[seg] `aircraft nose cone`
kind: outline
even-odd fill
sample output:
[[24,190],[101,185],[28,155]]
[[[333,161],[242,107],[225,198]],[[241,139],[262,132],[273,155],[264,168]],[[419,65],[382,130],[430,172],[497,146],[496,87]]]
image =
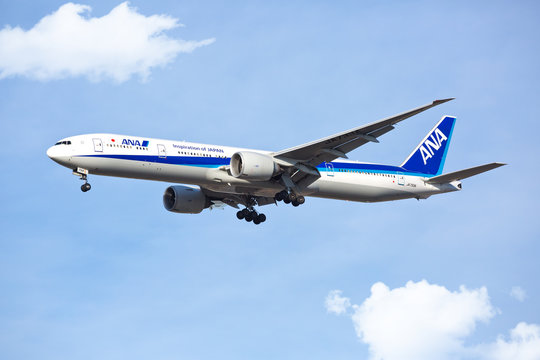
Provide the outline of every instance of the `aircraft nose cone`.
[[54,155],[53,156],[54,149],[53,151],[53,147],[49,147],[46,153],[48,157],[52,159]]
[[54,161],[58,163],[62,163],[65,159],[65,154],[63,153],[63,149],[59,148],[59,146],[51,146],[47,151],[46,153],[49,158]]
[[70,153],[66,147],[66,146],[59,145],[61,146],[56,145],[49,148],[48,148],[46,153],[49,158],[59,164],[65,166],[69,167],[73,164],[69,163],[71,162]]

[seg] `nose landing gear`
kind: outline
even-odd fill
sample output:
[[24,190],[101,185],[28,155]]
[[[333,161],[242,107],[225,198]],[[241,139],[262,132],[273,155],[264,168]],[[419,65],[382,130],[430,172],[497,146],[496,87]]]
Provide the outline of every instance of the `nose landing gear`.
[[81,186],[81,190],[82,192],[86,192],[90,190],[91,189],[91,185],[89,184],[87,180],[88,170],[80,167],[73,171],[73,175],[79,176],[78,177],[82,180],[86,182],[82,185]]

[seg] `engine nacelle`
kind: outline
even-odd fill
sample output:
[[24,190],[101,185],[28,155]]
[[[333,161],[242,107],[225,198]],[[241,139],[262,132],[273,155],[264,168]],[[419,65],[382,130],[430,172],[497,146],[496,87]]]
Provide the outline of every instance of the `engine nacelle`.
[[237,178],[243,178],[255,181],[266,181],[268,180],[279,171],[279,167],[270,156],[254,152],[237,152],[231,157],[230,166],[230,170],[232,175]]
[[163,196],[163,203],[166,210],[178,213],[183,213],[198,214],[204,209],[210,206],[210,201],[200,189],[181,185],[175,185],[167,188]]

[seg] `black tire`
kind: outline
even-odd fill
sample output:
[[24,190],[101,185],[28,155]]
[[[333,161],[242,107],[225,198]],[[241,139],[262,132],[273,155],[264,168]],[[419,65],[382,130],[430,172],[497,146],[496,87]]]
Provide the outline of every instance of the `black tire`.
[[262,223],[266,221],[266,217],[264,213],[263,215],[262,213],[258,215],[257,220],[261,223]]
[[91,185],[88,183],[84,183],[86,184],[81,185],[81,191],[86,192],[90,190],[91,189]]
[[237,218],[240,220],[244,219],[245,216],[244,215],[242,211],[238,211],[236,214]]
[[287,197],[286,198],[285,197],[283,201],[285,204],[289,204],[291,202],[289,198]]
[[304,204],[305,203],[305,199],[304,196],[298,196],[296,200],[300,205]]
[[248,215],[245,216],[245,220],[248,222],[251,222],[253,219],[255,214],[253,212],[249,212]]
[[260,221],[258,217],[256,217],[253,219],[253,223],[256,225],[259,225],[260,223]]
[[291,202],[292,202],[296,201],[297,197],[296,194],[295,194],[291,192],[289,195],[289,198]]
[[251,212],[246,208],[240,211],[242,212],[244,218],[248,216],[247,215]]
[[276,193],[274,197],[277,202],[278,200],[278,202],[283,200],[283,196],[282,192],[277,192],[279,193]]
[[300,203],[296,200],[295,199],[292,203],[293,206],[296,207],[300,205]]

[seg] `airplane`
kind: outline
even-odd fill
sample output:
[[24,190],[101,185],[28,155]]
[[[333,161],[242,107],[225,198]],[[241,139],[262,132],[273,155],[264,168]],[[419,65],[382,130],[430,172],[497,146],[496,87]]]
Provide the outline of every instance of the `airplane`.
[[266,216],[254,207],[283,202],[296,207],[305,203],[305,197],[314,197],[362,202],[380,202],[412,198],[420,200],[438,194],[462,190],[461,180],[507,164],[496,162],[444,174],[442,172],[456,119],[452,116],[444,116],[399,166],[375,164],[348,160],[347,153],[369,143],[378,143],[381,136],[394,129],[397,123],[454,98],[433,101],[423,106],[365,125],[301,145],[279,151],[266,151],[170,140],[101,133],[72,136],[61,140],[47,150],[48,157],[61,165],[71,169],[85,183],[80,187],[84,193],[91,189],[88,179],[89,174],[168,182],[178,184],[169,186],[164,192],[163,201],[165,209],[171,212],[197,214],[207,208],[231,206],[237,209],[236,218],[257,224],[266,222]]

